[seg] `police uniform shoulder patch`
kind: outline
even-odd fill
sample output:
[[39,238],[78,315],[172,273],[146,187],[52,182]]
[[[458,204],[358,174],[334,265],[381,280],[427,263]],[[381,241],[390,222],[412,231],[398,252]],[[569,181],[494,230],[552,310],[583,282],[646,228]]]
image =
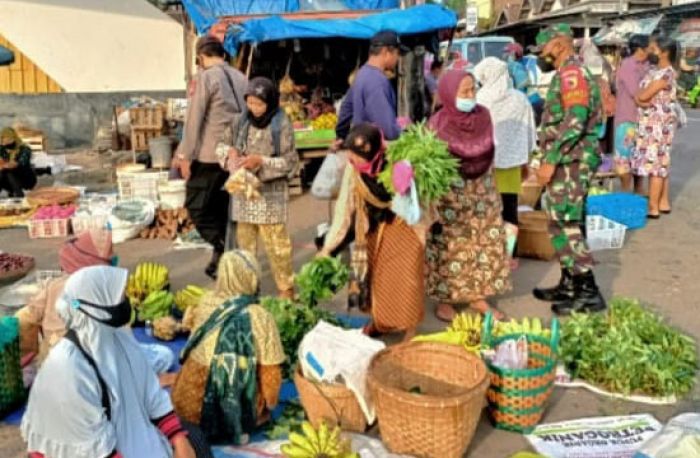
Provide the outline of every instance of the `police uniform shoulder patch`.
[[560,70],[561,88],[561,99],[564,109],[579,105],[587,106],[589,103],[590,88],[582,67],[575,65],[567,65]]

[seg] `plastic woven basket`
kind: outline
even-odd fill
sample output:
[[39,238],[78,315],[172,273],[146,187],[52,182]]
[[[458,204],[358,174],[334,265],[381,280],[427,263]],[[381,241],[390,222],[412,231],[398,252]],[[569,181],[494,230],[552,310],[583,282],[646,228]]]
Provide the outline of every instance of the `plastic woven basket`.
[[511,334],[494,338],[492,334],[493,326],[493,316],[489,313],[484,321],[482,335],[482,343],[488,347],[493,348],[508,340],[517,339],[524,335],[528,343],[528,369],[505,369],[494,365],[487,359],[486,364],[490,372],[490,385],[487,391],[488,407],[489,414],[496,428],[521,433],[529,433],[535,428],[541,419],[554,387],[559,337],[559,324],[556,318],[552,319],[551,340],[538,335],[526,334]]
[[586,221],[587,234],[586,239],[590,250],[595,251],[609,249],[619,249],[623,247],[627,226],[598,215],[588,215]]
[[602,195],[588,196],[586,203],[586,214],[603,216],[608,219],[624,225],[629,229],[639,229],[644,227],[647,221],[648,203],[646,198],[634,194],[624,193],[611,193]]

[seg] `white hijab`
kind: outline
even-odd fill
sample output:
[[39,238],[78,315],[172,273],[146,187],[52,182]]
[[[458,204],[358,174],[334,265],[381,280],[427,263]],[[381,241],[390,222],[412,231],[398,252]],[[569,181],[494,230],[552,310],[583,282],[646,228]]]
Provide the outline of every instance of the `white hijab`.
[[[27,411],[23,419],[21,430],[30,452],[39,452],[50,458],[90,458],[106,456],[116,449],[126,458],[170,458],[172,454],[171,445],[150,420],[164,416],[173,410],[168,394],[160,388],[157,376],[128,328],[112,328],[97,321],[71,306],[77,299],[104,306],[116,305],[122,301],[128,275],[127,269],[100,266],[84,268],[71,275],[56,306],[59,314],[65,321],[68,329],[74,330],[85,351],[92,356],[110,392],[112,419],[108,421],[101,403],[101,393],[95,371],[75,346],[64,338],[53,348],[38,374],[30,395]],[[95,316],[106,318],[106,313],[97,309],[88,307],[88,311]]]
[[481,86],[476,95],[477,102],[487,108],[491,115],[494,126],[496,140],[495,165],[496,169],[507,169],[528,163],[529,155],[536,147],[536,128],[533,111],[528,99],[523,93],[513,88],[506,63],[494,57],[487,57],[474,67],[474,73]]

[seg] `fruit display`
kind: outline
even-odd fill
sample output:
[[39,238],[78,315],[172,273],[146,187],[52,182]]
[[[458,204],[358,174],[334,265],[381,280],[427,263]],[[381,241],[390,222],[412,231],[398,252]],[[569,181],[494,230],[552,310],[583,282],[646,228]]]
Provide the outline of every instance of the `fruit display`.
[[126,293],[133,306],[138,309],[143,301],[152,293],[164,290],[168,286],[169,278],[169,273],[166,266],[149,262],[138,264],[134,273],[129,278]]
[[256,199],[260,199],[261,195],[259,191],[262,185],[260,180],[248,170],[240,168],[229,177],[224,186],[228,193],[234,195],[238,195],[248,200]]
[[293,80],[287,74],[280,82],[279,86],[280,94],[280,105],[283,109],[288,117],[293,123],[296,122],[304,121],[306,118],[302,97],[298,93],[297,88]]
[[341,439],[341,429],[337,426],[331,430],[324,421],[317,432],[309,422],[302,423],[302,434],[292,432],[289,436],[289,443],[281,445],[281,452],[285,458],[359,458],[359,454],[352,452],[349,440]]
[[422,342],[437,342],[455,345],[462,345],[467,351],[477,354],[480,349],[483,320],[481,314],[459,313],[453,320],[446,330],[442,332],[418,336],[413,339],[413,341]]
[[334,113],[326,113],[321,115],[315,119],[311,123],[311,127],[315,130],[330,130],[335,129],[338,121],[337,115]]
[[72,204],[67,205],[52,205],[40,207],[34,214],[31,218],[34,220],[67,219],[71,217],[75,214],[76,210],[76,206]]
[[181,332],[181,325],[171,316],[164,317],[155,319],[152,324],[153,336],[158,339],[164,341],[170,341],[174,340],[178,333]]
[[146,239],[155,239],[172,240],[176,239],[179,234],[186,234],[195,228],[194,224],[189,215],[187,209],[160,209],[156,211],[156,216],[152,225],[143,229],[140,233],[140,237]]
[[519,321],[512,319],[509,321],[499,321],[495,323],[493,334],[496,337],[513,334],[523,334],[538,335],[548,339],[551,337],[551,329],[545,327],[539,318],[535,318],[531,319],[526,317]]
[[205,294],[206,290],[198,286],[194,285],[187,285],[186,288],[176,292],[174,299],[175,305],[179,310],[184,312],[187,309],[191,307],[196,307],[199,303],[201,297]]
[[141,321],[153,321],[159,318],[169,317],[174,303],[174,295],[168,291],[162,290],[150,292],[143,302],[141,302],[138,308],[138,319]]
[[16,276],[21,276],[26,273],[34,267],[35,261],[33,257],[18,254],[4,253],[0,253],[0,278],[8,278]]

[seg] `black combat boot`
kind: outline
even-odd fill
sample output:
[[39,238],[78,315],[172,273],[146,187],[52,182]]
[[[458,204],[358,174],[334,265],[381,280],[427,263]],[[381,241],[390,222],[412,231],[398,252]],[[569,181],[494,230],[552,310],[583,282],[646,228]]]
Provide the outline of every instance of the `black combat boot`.
[[568,269],[562,269],[560,281],[557,286],[550,288],[536,288],[533,290],[533,294],[537,299],[548,302],[561,302],[574,298],[574,286],[573,277]]
[[604,311],[606,308],[606,303],[599,290],[596,284],[594,275],[592,271],[587,272],[573,277],[574,289],[574,297],[570,299],[552,304],[552,311],[558,315],[568,315],[572,312],[587,313]]
[[222,250],[215,249],[212,254],[212,257],[208,265],[205,270],[205,274],[214,280],[216,280],[217,276],[219,261],[224,251]]

